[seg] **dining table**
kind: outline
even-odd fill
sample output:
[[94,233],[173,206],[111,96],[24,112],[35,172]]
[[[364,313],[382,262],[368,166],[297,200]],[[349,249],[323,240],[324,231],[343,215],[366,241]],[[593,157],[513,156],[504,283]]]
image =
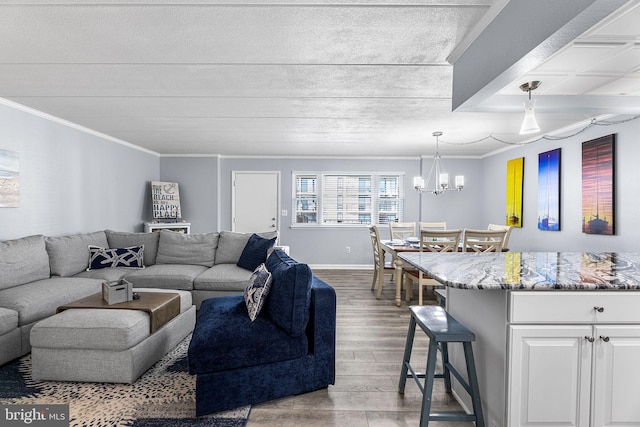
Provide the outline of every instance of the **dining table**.
[[[396,292],[395,303],[398,308],[401,304],[401,297],[403,274],[403,270],[405,266],[404,261],[397,255],[403,252],[419,252],[419,246],[416,241],[415,243],[399,240],[382,240],[381,244],[383,251],[391,255],[393,259],[395,270]],[[407,300],[408,300],[410,293],[407,291]]]
[[[403,270],[408,267],[414,269],[413,265],[405,263],[402,258],[398,256],[400,253],[415,252],[419,252],[419,238],[408,238],[408,240],[402,240],[398,239],[392,240],[382,240],[381,245],[384,252],[391,255],[394,264],[395,270],[396,293],[395,302],[396,306],[401,307],[401,298],[403,274]],[[466,248],[465,251],[462,250],[462,244],[460,244],[458,250],[459,252],[473,252],[473,249]],[[407,291],[406,299],[409,300],[411,293]],[[502,252],[508,252],[509,250],[505,248]]]

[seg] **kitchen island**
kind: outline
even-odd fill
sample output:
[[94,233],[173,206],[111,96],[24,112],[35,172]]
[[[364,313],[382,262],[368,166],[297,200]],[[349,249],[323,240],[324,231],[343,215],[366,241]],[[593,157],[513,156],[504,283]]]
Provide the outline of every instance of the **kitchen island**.
[[[490,427],[543,426],[640,426],[640,291],[640,253],[507,252],[503,253],[402,253],[399,257],[447,286],[447,311],[476,334],[474,348],[486,423]],[[454,364],[464,372],[461,351],[452,346],[450,352]],[[456,384],[453,391],[464,406],[470,407],[465,393],[458,393],[460,386]]]

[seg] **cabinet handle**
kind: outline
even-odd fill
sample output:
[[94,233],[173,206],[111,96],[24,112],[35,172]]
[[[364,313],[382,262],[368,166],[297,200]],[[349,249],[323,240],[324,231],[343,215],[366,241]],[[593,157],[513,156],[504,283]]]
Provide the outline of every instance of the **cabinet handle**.
[[604,312],[604,307],[594,306],[594,310],[595,310],[600,313]]
[[611,341],[609,340],[611,339],[607,336],[601,336],[599,337],[602,341],[607,342]]
[[596,340],[595,339],[594,337],[587,336],[583,337],[588,341],[592,343]]

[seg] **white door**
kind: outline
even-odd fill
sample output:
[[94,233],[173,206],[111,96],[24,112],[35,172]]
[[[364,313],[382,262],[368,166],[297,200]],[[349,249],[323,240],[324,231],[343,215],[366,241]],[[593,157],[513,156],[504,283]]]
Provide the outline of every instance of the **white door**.
[[255,232],[274,231],[279,229],[280,187],[280,172],[255,172],[233,171],[232,176],[232,230],[238,232]]
[[576,326],[511,326],[511,346],[508,402],[508,427],[538,427],[549,426],[588,427],[590,412],[590,391],[592,344],[584,338],[592,336],[592,329],[590,325]]
[[640,326],[630,325],[621,325],[619,326],[596,326],[594,336],[595,340],[595,371],[593,388],[593,426],[602,427],[627,426],[639,426],[640,422]]

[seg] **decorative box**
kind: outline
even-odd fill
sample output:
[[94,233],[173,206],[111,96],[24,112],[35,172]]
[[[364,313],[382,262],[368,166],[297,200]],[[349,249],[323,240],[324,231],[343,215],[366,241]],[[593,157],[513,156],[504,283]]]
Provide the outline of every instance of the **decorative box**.
[[118,280],[112,281],[102,283],[102,292],[103,300],[109,305],[125,302],[133,300],[132,284],[125,279]]

